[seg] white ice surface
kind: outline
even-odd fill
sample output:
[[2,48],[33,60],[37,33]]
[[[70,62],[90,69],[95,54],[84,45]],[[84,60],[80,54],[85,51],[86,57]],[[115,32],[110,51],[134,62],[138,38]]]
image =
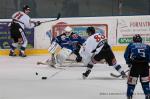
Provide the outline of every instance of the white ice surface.
[[[17,57],[0,56],[0,99],[126,99],[125,92],[126,94],[126,80],[122,80],[121,78],[114,78],[110,76],[111,71],[113,73],[119,74],[111,67],[110,67],[106,64],[98,64],[93,68],[91,73],[87,79],[83,80],[81,76],[82,74],[86,69],[82,64],[66,64],[65,70],[60,70],[51,68],[45,65],[36,65],[37,60],[38,61],[42,61],[48,58],[49,57],[44,55],[42,56],[29,56],[25,58]],[[135,92],[134,99],[144,99],[144,97],[140,84],[138,83],[136,87]],[[121,53],[115,53],[118,63],[122,65],[124,69],[128,69],[127,68],[124,61],[123,54]],[[47,77],[47,80],[42,80],[41,77],[43,76]],[[35,74],[37,71],[38,75]],[[71,67],[66,67],[68,66],[73,66]]]

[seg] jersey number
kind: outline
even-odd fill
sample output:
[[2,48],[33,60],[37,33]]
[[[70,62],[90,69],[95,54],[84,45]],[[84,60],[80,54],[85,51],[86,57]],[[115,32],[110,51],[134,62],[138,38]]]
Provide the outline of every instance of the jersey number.
[[138,49],[138,53],[139,53],[141,57],[146,57],[145,54],[145,50],[143,49]]
[[96,39],[96,42],[98,42],[102,39],[105,39],[105,36],[103,35],[96,35],[95,34],[94,39]]
[[15,16],[14,18],[16,19],[20,19],[23,15],[23,13],[22,15],[19,11]]

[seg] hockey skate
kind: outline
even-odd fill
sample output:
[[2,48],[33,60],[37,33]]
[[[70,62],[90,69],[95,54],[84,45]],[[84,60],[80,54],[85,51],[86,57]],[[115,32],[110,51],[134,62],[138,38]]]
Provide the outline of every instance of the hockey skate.
[[82,73],[82,78],[85,79],[87,78],[91,71],[92,70],[88,70],[84,73]]
[[145,98],[146,99],[150,99],[150,95],[146,95]]
[[10,51],[9,56],[16,56],[16,54],[12,51]]
[[132,96],[127,96],[127,99],[132,99]]
[[20,50],[19,56],[22,57],[26,57],[26,55],[22,52]]

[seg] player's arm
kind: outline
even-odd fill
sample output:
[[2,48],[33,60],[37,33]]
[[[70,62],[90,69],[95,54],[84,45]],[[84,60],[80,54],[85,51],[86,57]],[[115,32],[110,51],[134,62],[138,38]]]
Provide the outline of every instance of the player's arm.
[[149,62],[150,64],[150,46],[148,44],[147,47],[148,45],[148,50]]
[[55,37],[52,42],[54,41],[60,45],[62,48],[62,44],[61,41],[62,43],[61,36],[62,35]]
[[25,16],[23,21],[24,21],[25,28],[26,28],[30,29],[35,27],[35,24],[31,22],[30,18],[26,16]]
[[23,19],[25,27],[30,29],[40,25],[41,24],[40,21],[34,22],[33,20],[32,22],[29,16],[24,16],[24,21]]
[[126,63],[126,64],[130,64],[131,62],[130,56],[131,52],[131,42],[127,47],[125,51],[124,56]]

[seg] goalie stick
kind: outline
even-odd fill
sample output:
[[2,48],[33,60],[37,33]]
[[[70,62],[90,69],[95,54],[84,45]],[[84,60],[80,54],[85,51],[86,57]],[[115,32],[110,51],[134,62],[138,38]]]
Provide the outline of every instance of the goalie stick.
[[[40,65],[47,65],[53,68],[58,69],[65,69],[60,67],[64,67],[64,66],[60,65],[62,66],[58,67],[54,67],[56,66],[51,65],[47,62],[48,60],[45,61],[43,62],[44,61],[39,61],[35,64]],[[70,65],[74,63],[72,62],[76,61],[72,59],[65,59],[67,60],[63,63],[69,63]]]
[[61,16],[60,12],[59,14],[58,12],[57,18],[52,20],[44,21],[40,23],[45,23],[54,21],[59,20],[59,19]]
[[[39,61],[38,60],[37,65],[48,65],[48,63],[46,62]],[[72,63],[76,60],[70,59],[65,59],[67,60],[63,63]]]
[[65,68],[56,67],[52,65],[50,65],[46,62],[39,61],[38,60],[37,65],[48,65],[48,66],[53,68],[56,69],[63,69]]
[[[123,75],[120,74],[116,75],[118,74],[110,73],[111,76],[117,78],[121,77]],[[124,72],[126,73],[130,71],[130,70],[129,69]]]

